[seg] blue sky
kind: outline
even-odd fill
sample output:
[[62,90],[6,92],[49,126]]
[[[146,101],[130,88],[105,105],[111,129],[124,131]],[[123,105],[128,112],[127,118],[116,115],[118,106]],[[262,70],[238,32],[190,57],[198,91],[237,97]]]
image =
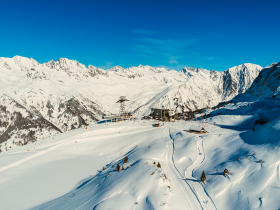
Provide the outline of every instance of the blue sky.
[[170,69],[180,70],[185,66],[199,67],[211,70],[225,70],[230,67],[244,63],[253,63],[266,66],[273,62],[280,62],[280,17],[279,13],[280,1],[276,0],[243,0],[225,1],[197,0],[193,1],[183,0],[162,1],[154,0],[103,0],[99,1],[45,0],[35,1],[1,0],[0,27],[0,57],[11,57],[18,55],[33,58],[41,63],[64,57],[78,61],[86,65],[92,65],[106,69],[118,65],[125,67],[142,65],[159,66],[164,66]]

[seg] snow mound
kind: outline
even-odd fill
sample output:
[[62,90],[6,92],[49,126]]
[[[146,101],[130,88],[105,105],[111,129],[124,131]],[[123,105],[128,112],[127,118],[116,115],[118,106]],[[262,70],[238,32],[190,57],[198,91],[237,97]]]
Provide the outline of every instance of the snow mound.
[[249,144],[269,144],[267,143],[279,145],[280,143],[280,118],[278,118],[266,124],[255,128],[255,131],[251,130],[240,134],[240,136],[244,141],[245,142]]

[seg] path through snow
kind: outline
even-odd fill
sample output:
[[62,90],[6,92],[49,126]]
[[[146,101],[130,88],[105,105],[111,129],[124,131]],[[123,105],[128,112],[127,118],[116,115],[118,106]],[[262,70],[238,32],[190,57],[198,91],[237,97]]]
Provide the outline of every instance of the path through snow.
[[167,157],[167,161],[168,167],[176,179],[181,188],[185,195],[187,199],[189,204],[190,204],[190,208],[194,210],[199,209],[203,209],[200,203],[200,202],[190,188],[191,187],[185,184],[189,184],[184,181],[184,176],[180,173],[176,166],[174,162],[174,153],[175,151],[173,139],[170,136],[170,131],[166,126],[165,131],[167,135],[170,140],[168,145],[166,145],[168,149]]
[[193,176],[193,172],[195,168],[202,164],[202,163],[205,159],[205,154],[203,144],[203,137],[197,140],[197,151],[198,155],[196,161],[190,166],[185,170],[185,180],[191,187],[199,199],[202,205],[205,209],[217,209],[213,201],[206,191],[204,186],[200,183],[201,182],[194,177]]
[[174,144],[174,140],[172,137],[169,129],[168,135],[170,139],[172,142],[173,151],[172,156],[172,161],[173,169],[172,171],[174,175],[178,177],[177,180],[181,180],[181,188],[184,188],[185,193],[191,201],[191,206],[195,209],[204,209],[215,210],[217,209],[213,201],[208,194],[203,186],[200,182],[200,181],[196,179],[192,176],[193,170],[203,162],[205,158],[205,155],[203,145],[203,140],[201,139],[200,138],[197,142],[197,147],[198,155],[196,161],[190,166],[186,170],[184,175],[179,171],[174,160],[175,148]]

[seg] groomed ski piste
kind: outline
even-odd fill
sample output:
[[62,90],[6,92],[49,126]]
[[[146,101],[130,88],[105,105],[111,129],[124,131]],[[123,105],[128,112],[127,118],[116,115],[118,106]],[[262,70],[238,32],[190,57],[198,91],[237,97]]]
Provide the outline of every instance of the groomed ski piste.
[[[153,127],[154,120],[138,120],[107,124],[97,124],[63,133],[50,138],[20,147],[0,154],[0,204],[2,210],[31,209],[86,209],[103,210],[114,209],[127,210],[172,209],[177,210],[184,209],[203,210],[222,209],[280,209],[280,153],[279,149],[280,119],[276,118],[264,125],[254,125],[255,120],[260,120],[261,112],[257,115],[248,114],[252,107],[241,103],[227,105],[212,112],[221,114],[201,121],[181,121],[161,123],[161,127]],[[207,130],[207,134],[196,134],[187,132],[191,125],[197,126],[202,125]],[[203,170],[206,175],[206,182],[202,183],[200,179]],[[223,172],[225,168],[230,171],[230,176],[224,176]],[[115,171],[118,163],[125,170]],[[129,157],[128,162],[123,164],[125,156]],[[269,109],[276,114],[278,110]],[[238,115],[233,114],[234,109]],[[252,131],[253,126],[256,130]]]

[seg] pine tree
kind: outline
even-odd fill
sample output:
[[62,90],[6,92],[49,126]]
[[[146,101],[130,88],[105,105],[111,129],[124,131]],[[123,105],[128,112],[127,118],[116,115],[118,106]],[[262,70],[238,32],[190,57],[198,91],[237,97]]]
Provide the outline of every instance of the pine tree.
[[124,170],[124,167],[123,164],[121,170]]
[[120,171],[120,166],[121,165],[117,164],[116,169],[116,171]]
[[128,158],[127,155],[124,159],[123,163],[127,163],[128,162]]
[[161,168],[161,165],[158,161],[157,167],[160,168]]
[[259,163],[263,163],[263,162],[260,158]]
[[203,183],[204,182],[206,181],[206,176],[204,171],[203,171],[201,176],[200,179]]
[[227,176],[230,174],[228,170],[225,168],[223,173],[226,177]]
[[253,125],[252,131],[255,131],[255,127]]
[[105,168],[104,166],[102,170],[103,170],[104,172]]

